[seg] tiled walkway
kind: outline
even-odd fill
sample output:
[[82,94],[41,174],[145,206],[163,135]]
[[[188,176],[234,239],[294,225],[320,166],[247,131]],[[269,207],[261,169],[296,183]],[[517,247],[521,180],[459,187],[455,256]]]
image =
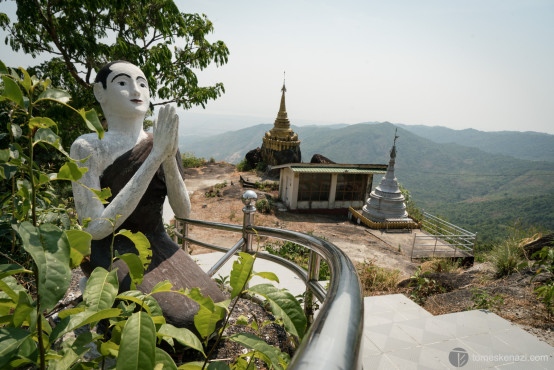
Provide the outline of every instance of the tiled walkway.
[[[530,334],[493,313],[483,310],[477,310],[434,316],[403,295],[397,294],[383,296],[365,297],[364,302],[364,320],[362,360],[364,369],[397,369],[401,370],[418,369],[526,369],[554,369],[554,348]],[[286,287],[294,296],[304,291],[304,283],[289,271],[277,264],[262,260],[256,260],[255,271],[274,271],[280,279],[280,288]],[[219,258],[223,253],[211,253],[193,256],[204,270],[208,270]],[[232,262],[228,262],[219,273],[224,276],[230,273]],[[252,284],[267,282],[253,280]]]
[[493,313],[485,310],[477,310],[433,316],[402,294],[370,297],[364,298],[364,316],[363,363],[364,369],[453,369],[457,368],[470,369],[554,369],[554,348]]

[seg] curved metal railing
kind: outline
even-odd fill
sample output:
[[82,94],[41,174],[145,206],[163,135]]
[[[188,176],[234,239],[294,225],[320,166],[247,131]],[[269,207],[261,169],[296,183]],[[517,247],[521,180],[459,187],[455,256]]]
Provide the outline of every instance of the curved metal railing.
[[[308,272],[297,265],[283,258],[263,252],[257,252],[257,258],[267,259],[285,266],[302,279],[306,284],[305,310],[310,321],[311,311],[311,293],[322,303],[319,312],[297,350],[290,364],[290,369],[355,369],[361,367],[360,350],[363,326],[363,300],[359,280],[352,262],[341,249],[329,242],[307,234],[292,231],[253,225],[253,217],[255,210],[253,203],[256,198],[254,191],[247,191],[243,197],[244,207],[244,221],[243,226],[190,219],[176,219],[183,223],[183,234],[176,230],[176,235],[182,239],[184,249],[188,249],[188,242],[227,253],[208,271],[211,276],[229,259],[240,250],[252,253],[252,238],[257,235],[290,241],[311,249]],[[229,249],[194,240],[188,236],[188,225],[235,232],[242,232],[243,236],[233,247]],[[329,266],[331,276],[327,291],[317,282],[320,257],[324,258]]]

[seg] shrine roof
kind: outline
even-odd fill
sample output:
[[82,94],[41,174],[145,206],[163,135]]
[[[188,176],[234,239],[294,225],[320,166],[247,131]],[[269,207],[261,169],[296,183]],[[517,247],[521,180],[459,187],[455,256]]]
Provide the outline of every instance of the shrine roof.
[[280,169],[289,168],[292,172],[299,173],[318,173],[341,174],[385,174],[387,169],[387,165],[381,164],[330,164],[308,163],[292,163],[271,167],[271,169]]

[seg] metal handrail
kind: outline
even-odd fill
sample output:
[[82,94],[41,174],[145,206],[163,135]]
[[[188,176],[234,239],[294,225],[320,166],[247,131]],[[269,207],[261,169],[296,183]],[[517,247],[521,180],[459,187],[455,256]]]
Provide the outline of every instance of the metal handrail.
[[[250,252],[252,238],[256,236],[265,236],[290,241],[308,248],[312,251],[308,273],[295,264],[281,257],[262,252],[257,252],[257,257],[272,260],[290,269],[306,283],[308,293],[312,292],[322,303],[319,312],[295,353],[290,365],[290,369],[355,369],[361,367],[360,350],[363,326],[363,299],[359,280],[354,266],[344,252],[332,243],[307,234],[293,231],[252,225],[255,209],[251,202],[256,199],[255,192],[247,191],[243,197],[245,217],[242,226],[183,218],[176,219],[186,224],[243,233],[243,237],[235,246],[242,242],[246,245],[244,251]],[[326,292],[317,281],[316,274],[319,268],[319,260],[316,253],[328,262],[331,278]],[[177,235],[182,238],[185,245],[189,242],[196,244],[196,240],[189,238],[186,232],[182,234],[177,231]],[[206,247],[214,247],[218,250],[227,249],[202,243]],[[222,264],[220,260],[217,264]]]

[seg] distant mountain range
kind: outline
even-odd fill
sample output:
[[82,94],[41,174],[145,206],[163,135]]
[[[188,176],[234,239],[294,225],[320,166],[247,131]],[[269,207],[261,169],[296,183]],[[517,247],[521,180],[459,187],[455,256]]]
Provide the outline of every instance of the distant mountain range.
[[454,143],[465,146],[477,148],[490,153],[507,155],[522,159],[526,159],[536,161],[547,161],[554,162],[554,135],[536,132],[517,132],[511,131],[489,132],[478,131],[474,129],[456,130],[438,126],[408,125],[398,124],[397,126],[409,131],[417,135],[428,139],[438,143]]
[[[339,163],[387,163],[396,128],[398,128],[396,175],[400,182],[408,189],[419,206],[473,231],[479,231],[483,241],[489,241],[497,237],[499,232],[519,220],[524,224],[536,225],[554,231],[554,135],[534,133],[501,132],[495,133],[466,130],[460,131],[437,127],[395,125],[388,123],[364,123],[353,125],[318,126],[292,127],[302,141],[301,147],[303,162],[309,162],[313,154],[321,154]],[[264,133],[272,128],[272,124],[263,124],[208,137],[183,137],[180,142],[182,152],[192,152],[197,156],[238,163],[248,151],[259,146]]]

